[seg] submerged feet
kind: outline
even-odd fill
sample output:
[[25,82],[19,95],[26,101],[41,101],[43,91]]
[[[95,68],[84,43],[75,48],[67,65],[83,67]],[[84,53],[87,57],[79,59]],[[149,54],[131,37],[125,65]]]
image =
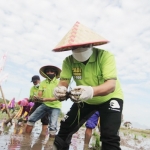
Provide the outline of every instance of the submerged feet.
[[47,141],[46,146],[45,144],[44,150],[53,150],[53,145],[55,137],[55,135],[50,135],[48,140]]

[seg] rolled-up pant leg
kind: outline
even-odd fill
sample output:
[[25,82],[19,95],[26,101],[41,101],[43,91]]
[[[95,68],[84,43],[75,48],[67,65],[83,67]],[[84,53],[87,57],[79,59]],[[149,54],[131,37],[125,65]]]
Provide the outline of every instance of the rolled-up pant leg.
[[98,111],[94,113],[86,122],[85,127],[87,128],[94,129],[97,125],[99,117],[99,112]]
[[[49,118],[48,113],[44,115],[41,119],[42,125],[48,125],[49,121],[49,120],[48,116]],[[34,106],[32,108],[29,113],[29,117],[42,103],[35,102]]]
[[46,108],[48,107],[44,104],[43,104],[41,105],[30,115],[28,119],[27,124],[31,126],[34,126],[35,122],[42,118],[45,114],[47,114]]

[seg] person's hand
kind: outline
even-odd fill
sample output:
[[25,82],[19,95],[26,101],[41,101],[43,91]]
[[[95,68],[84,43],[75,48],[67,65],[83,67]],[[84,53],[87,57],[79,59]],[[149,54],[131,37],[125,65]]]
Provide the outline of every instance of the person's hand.
[[57,86],[54,90],[54,97],[60,101],[66,100],[67,98],[67,88],[64,86]]
[[33,97],[30,97],[28,100],[28,102],[33,102]]
[[94,92],[92,87],[90,86],[76,86],[75,88],[71,90],[69,96],[73,102],[79,103],[83,101],[85,101],[89,99],[92,99],[93,97],[93,92]]
[[47,98],[43,98],[42,100],[43,102],[47,102],[48,101]]
[[32,100],[33,98],[33,102],[37,102],[42,103],[43,102],[43,98],[37,96],[33,96]]

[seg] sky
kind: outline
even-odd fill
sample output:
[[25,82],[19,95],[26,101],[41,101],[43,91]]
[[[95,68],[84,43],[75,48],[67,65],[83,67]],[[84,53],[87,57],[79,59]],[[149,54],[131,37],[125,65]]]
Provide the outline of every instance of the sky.
[[[78,21],[100,35],[107,39],[109,43],[98,47],[112,52],[115,56],[118,72],[118,76],[121,83],[124,94],[124,104],[123,113],[125,121],[137,122],[150,128],[150,121],[149,117],[150,111],[150,60],[149,61],[150,51],[150,0],[144,0],[89,0],[56,0],[18,0],[12,1],[10,0],[0,1],[0,59],[7,51],[7,58],[2,75],[8,73],[7,81],[1,84],[6,99],[11,99],[15,97],[17,101],[26,97],[29,97],[29,92],[32,85],[31,78],[34,75],[40,75],[39,70],[42,66],[49,65],[54,65],[61,68],[63,59],[72,53],[71,51],[63,52],[52,52],[52,50],[73,26]],[[73,103],[69,100],[62,103],[62,112],[66,113]],[[41,80],[45,79],[40,76]]]

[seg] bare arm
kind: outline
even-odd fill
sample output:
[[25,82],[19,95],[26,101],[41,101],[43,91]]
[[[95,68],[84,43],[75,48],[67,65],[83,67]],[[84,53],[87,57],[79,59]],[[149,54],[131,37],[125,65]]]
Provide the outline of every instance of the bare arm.
[[94,92],[93,96],[105,96],[113,92],[114,92],[116,84],[116,80],[112,79],[110,80],[108,80],[104,82],[104,84],[94,87],[93,88]]
[[38,92],[38,97],[42,97],[43,92],[41,91]]
[[[46,101],[44,102],[49,101],[57,101],[55,97],[50,97],[52,98],[43,98],[43,101]],[[38,97],[42,97],[43,93],[44,92],[40,91],[38,93]]]
[[54,101],[57,101],[55,97],[50,97],[52,98],[43,98],[43,101],[52,101],[50,102]]

